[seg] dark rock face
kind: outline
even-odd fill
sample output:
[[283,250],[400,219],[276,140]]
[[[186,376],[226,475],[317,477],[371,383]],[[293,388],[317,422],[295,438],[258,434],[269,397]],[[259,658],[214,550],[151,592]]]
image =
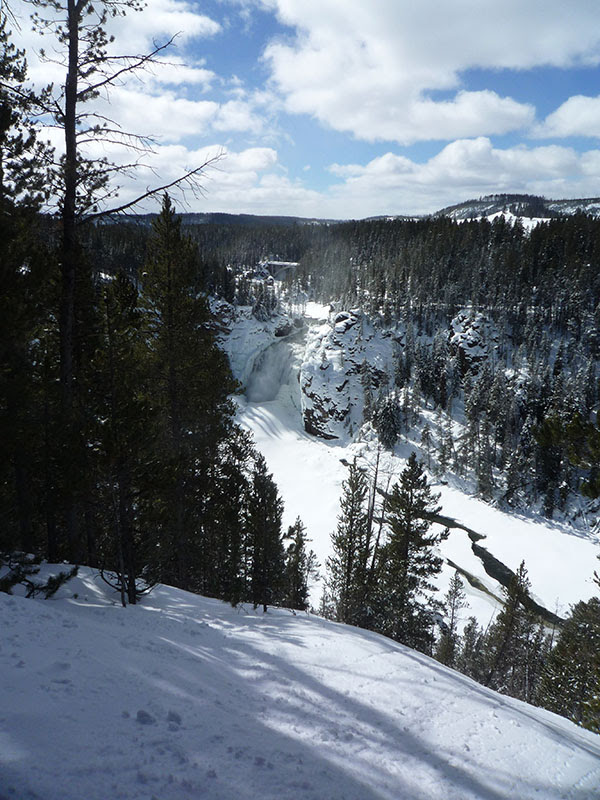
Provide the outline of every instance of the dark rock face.
[[450,350],[457,358],[463,374],[468,372],[477,373],[482,365],[488,360],[491,354],[498,344],[498,335],[492,322],[481,313],[469,308],[459,312],[452,321],[449,336]]
[[361,380],[364,364],[368,364],[371,374],[379,376],[382,381],[391,370],[393,358],[394,341],[392,337],[376,329],[360,311],[352,310],[332,313],[327,323],[309,330],[304,358],[300,372],[300,381],[304,427],[308,433],[329,440],[338,439],[353,435],[363,422],[364,392]]
[[274,336],[279,338],[286,337],[299,332],[304,326],[304,321],[300,318],[296,317],[293,320],[287,319],[278,324],[274,331]]

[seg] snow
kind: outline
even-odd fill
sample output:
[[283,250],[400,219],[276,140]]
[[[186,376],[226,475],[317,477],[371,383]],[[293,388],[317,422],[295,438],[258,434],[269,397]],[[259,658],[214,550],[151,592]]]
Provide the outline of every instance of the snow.
[[[458,490],[442,486],[440,503],[445,514],[486,536],[480,543],[514,571],[524,559],[531,580],[533,597],[551,611],[563,616],[568,613],[570,605],[596,594],[596,588],[593,583],[593,573],[598,564],[596,557],[599,553],[596,538],[586,538],[567,526],[503,512],[476,498],[467,496]],[[481,573],[480,562],[475,573]],[[453,540],[451,535],[448,544]]]
[[[331,534],[336,528],[342,482],[347,476],[347,464],[357,457],[360,463],[372,468],[376,457],[376,442],[351,439],[339,425],[340,439],[331,441],[315,438],[305,432],[301,414],[308,401],[301,396],[297,374],[311,369],[323,398],[330,398],[338,393],[327,386],[327,375],[331,373],[330,385],[336,381],[333,347],[327,351],[329,370],[320,369],[322,344],[335,335],[334,327],[344,322],[339,315],[329,317],[328,307],[308,305],[305,319],[307,326],[304,341],[269,343],[264,332],[262,356],[251,355],[254,370],[249,377],[247,396],[238,399],[238,422],[251,432],[273,475],[285,504],[284,528],[301,516],[324,574],[326,559],[331,553]],[[449,485],[439,484],[430,476],[434,491],[439,492],[442,512],[485,537],[480,544],[515,572],[524,559],[534,599],[559,616],[567,616],[571,605],[594,594],[593,574],[598,565],[598,536],[535,517],[506,513]],[[486,588],[486,593],[467,585],[469,607],[463,611],[461,627],[472,614],[485,628],[501,606],[502,591],[498,583],[486,573],[481,560],[474,555],[466,532],[454,528],[441,548],[446,562],[438,581],[439,598],[445,593],[455,569],[448,560],[475,576]],[[392,482],[398,478],[415,443],[406,442],[396,446],[395,456],[383,455],[382,472],[392,477]],[[378,338],[370,327],[367,340],[368,363],[379,366],[389,360],[390,339]],[[357,381],[348,380],[339,400],[340,408],[348,402],[356,406]],[[311,602],[317,608],[322,586],[318,583],[312,587]],[[362,361],[344,351],[344,362]],[[244,353],[240,349],[234,354],[238,364],[244,361]],[[256,386],[269,386],[268,392],[257,393]],[[232,339],[239,345],[241,341],[234,328]],[[353,338],[347,350],[357,350]],[[356,328],[352,327],[345,336],[351,335]]]
[[526,232],[530,232],[534,228],[541,224],[551,221],[551,218],[543,217],[528,217],[517,215],[508,211],[505,210],[486,215],[473,217],[474,220],[478,221],[482,219],[486,219],[490,222],[493,222],[501,216],[507,223],[514,226],[518,222]]
[[[296,518],[300,516],[312,541],[310,546],[315,552],[324,572],[326,558],[331,553],[330,534],[336,527],[342,481],[347,477],[347,469],[340,460],[348,456],[346,449],[335,445],[326,446],[303,431],[299,413],[290,402],[280,400],[264,403],[251,403],[239,398],[238,422],[252,433],[258,449],[265,457],[269,470],[273,473],[280,493],[284,501],[284,529],[293,524]],[[317,605],[320,593],[318,589],[313,593],[312,602]]]
[[[49,601],[0,594],[0,800],[359,800],[596,800],[600,783],[600,738],[550,713],[497,694],[426,657],[375,634],[283,609],[269,609],[267,615],[159,585],[137,606],[121,609],[119,599],[92,569],[84,569]],[[285,500],[285,526],[301,516],[323,568],[338,515],[341,486],[353,457],[367,467],[375,462],[376,442],[366,437],[326,442],[304,432],[298,375],[307,347],[329,319],[329,308],[308,303],[306,341],[295,335],[276,340],[273,332],[280,321],[258,322],[248,310],[239,313],[224,341],[238,378],[246,381],[247,395],[237,398],[239,422],[253,433]],[[509,515],[451,486],[434,483],[444,514],[485,536],[480,543],[514,570],[525,558],[534,596],[551,610],[566,614],[569,605],[594,593],[591,581],[598,542],[590,535],[531,517]],[[465,531],[455,528],[443,545],[443,556],[481,579],[489,593],[467,587],[469,604],[462,621],[473,613],[484,626],[499,607],[497,582],[486,575]],[[381,473],[398,477],[412,448],[409,442],[382,457]],[[440,594],[446,590],[454,569],[447,564],[439,579]],[[318,604],[320,587],[313,587],[312,602]],[[41,576],[65,567],[45,567]]]
[[270,609],[266,615],[159,585],[139,606],[121,608],[114,593],[90,569],[85,569],[49,601],[0,595],[0,797],[21,800],[259,800],[530,800],[594,800],[600,783],[600,738],[550,713],[501,696],[426,657],[378,635],[282,609]]

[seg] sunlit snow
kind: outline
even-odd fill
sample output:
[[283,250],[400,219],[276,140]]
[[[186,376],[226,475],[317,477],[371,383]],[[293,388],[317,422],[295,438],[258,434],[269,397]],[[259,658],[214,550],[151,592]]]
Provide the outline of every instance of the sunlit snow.
[[80,576],[62,588],[56,598],[46,601],[0,595],[0,798],[14,800],[340,800],[595,800],[600,779],[600,738],[555,715],[494,693],[432,660],[380,636],[304,614],[270,608],[266,616],[248,606],[237,608],[160,585],[138,606],[121,609],[118,599],[92,570],[82,568]]

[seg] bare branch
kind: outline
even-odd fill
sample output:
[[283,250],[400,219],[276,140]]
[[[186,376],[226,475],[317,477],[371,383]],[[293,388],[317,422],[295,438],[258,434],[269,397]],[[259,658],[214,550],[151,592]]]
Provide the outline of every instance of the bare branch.
[[127,210],[149,198],[166,191],[175,186],[182,184],[186,184],[196,191],[201,191],[201,187],[195,183],[194,179],[203,171],[217,163],[224,157],[224,153],[221,152],[210,158],[197,168],[190,170],[178,178],[164,185],[148,190],[133,200],[120,206],[87,215],[83,221],[88,221],[120,213]]
[[109,75],[103,80],[89,86],[78,93],[78,101],[85,101],[85,96],[98,91],[104,87],[113,83],[121,76],[144,67],[149,64],[156,63],[155,59],[156,55],[172,45],[177,35],[173,35],[167,42],[162,45],[157,46],[148,54],[136,56],[121,56],[120,59],[131,59],[130,63],[113,73]]
[[31,103],[34,108],[37,107],[38,111],[32,115],[38,117],[46,114],[62,118],[62,110],[54,98],[49,102],[45,102],[42,97],[38,96],[34,97],[26,90],[22,89],[0,80],[0,88],[16,96],[21,100]]

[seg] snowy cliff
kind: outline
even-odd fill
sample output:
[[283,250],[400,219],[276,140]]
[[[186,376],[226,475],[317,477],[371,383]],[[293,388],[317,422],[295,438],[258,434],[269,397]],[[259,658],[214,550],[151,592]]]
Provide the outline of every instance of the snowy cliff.
[[[375,392],[385,390],[383,373],[390,369],[394,349],[402,352],[402,334],[383,330],[355,311],[333,312],[327,307],[307,304],[301,325],[294,314],[280,315],[266,322],[254,319],[250,309],[229,309],[230,325],[223,329],[222,340],[237,378],[245,381],[245,393],[238,398],[238,421],[252,433],[271,470],[285,504],[284,526],[291,525],[299,515],[305,524],[314,550],[323,566],[331,552],[330,536],[336,527],[342,481],[347,477],[347,464],[357,457],[362,465],[373,465],[377,457],[378,444],[371,426],[360,428],[364,399],[361,370],[366,362]],[[593,590],[592,575],[597,563],[597,538],[563,525],[530,516],[509,514],[469,494],[456,482],[441,481],[431,474],[435,492],[440,492],[443,513],[485,538],[477,543],[514,573],[524,558],[530,575],[534,599],[549,610],[565,617],[571,603],[588,599]],[[442,554],[446,562],[439,583],[439,597],[447,588],[457,566],[468,579],[469,610],[485,627],[500,606],[501,589],[497,577],[486,570],[485,558],[475,553],[469,535],[458,526],[443,544]],[[457,314],[448,330],[450,346],[464,351],[465,361],[473,367],[495,353],[496,331],[483,316],[465,311]],[[427,464],[418,429],[406,431],[394,451],[381,454],[381,472],[397,478],[412,450]],[[435,409],[422,408],[424,418],[435,427]],[[312,595],[313,604],[318,605],[320,590],[316,585]]]
[[280,313],[267,320],[255,319],[250,307],[235,307],[218,300],[212,304],[221,329],[221,343],[229,357],[234,376],[242,385],[246,398],[252,402],[274,401],[282,390],[301,414],[305,431],[325,440],[349,440],[362,424],[364,397],[362,374],[367,364],[372,387],[383,388],[389,374],[393,374],[393,351],[396,341],[391,332],[378,330],[359,310],[334,312],[316,304],[309,304],[303,318],[293,314]]
[[358,310],[330,313],[327,323],[311,327],[308,333],[305,353],[300,373],[303,417],[306,432],[327,439],[344,439],[352,436],[362,425],[364,401],[364,391],[361,378],[367,364],[373,385],[378,389],[393,371],[393,351],[394,341],[390,332],[382,333],[376,330],[368,319]]

